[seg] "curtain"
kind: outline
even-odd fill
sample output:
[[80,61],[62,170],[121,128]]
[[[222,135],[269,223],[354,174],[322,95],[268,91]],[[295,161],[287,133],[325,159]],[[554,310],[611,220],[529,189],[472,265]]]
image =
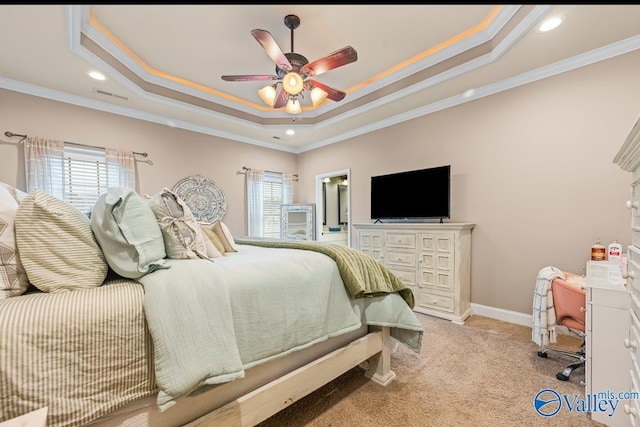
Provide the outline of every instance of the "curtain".
[[295,199],[294,194],[294,190],[293,183],[296,179],[294,174],[287,173],[283,173],[282,175],[283,195],[283,199],[282,204],[293,204]]
[[136,164],[133,152],[128,152],[107,148],[105,151],[105,159],[107,175],[107,187],[127,187],[136,190]]
[[247,206],[248,231],[248,235],[254,237],[261,237],[263,234],[263,201],[264,197],[263,193],[264,171],[251,169],[246,171]]
[[64,157],[64,143],[61,141],[48,140],[37,137],[28,137],[24,143],[25,161],[26,189],[29,192],[34,189],[38,189],[64,200],[64,181],[63,177]]

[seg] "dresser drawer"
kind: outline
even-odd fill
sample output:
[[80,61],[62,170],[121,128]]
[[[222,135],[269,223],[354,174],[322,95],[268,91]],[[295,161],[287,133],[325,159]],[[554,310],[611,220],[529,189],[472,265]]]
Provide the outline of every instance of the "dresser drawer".
[[416,249],[416,234],[412,233],[386,232],[386,247]]
[[406,270],[389,267],[388,266],[388,270],[396,276],[406,285],[412,288],[417,288],[416,279],[416,274],[415,270]]
[[640,228],[640,180],[636,179],[631,185],[632,194],[631,199],[631,205],[627,204],[631,211],[631,224],[632,228]]
[[626,281],[628,287],[635,289],[640,293],[640,249],[632,245],[628,247],[628,257],[629,257],[627,266]]
[[629,348],[630,353],[633,354],[634,359],[637,360],[640,358],[640,320],[633,310],[630,310],[631,316],[631,321],[629,329],[628,338],[625,342],[625,346]]
[[362,247],[360,251],[368,255],[377,261],[382,264],[383,262],[383,257],[382,248]]
[[384,234],[372,233],[368,233],[364,232],[359,235],[359,245],[360,249],[369,248],[382,248],[384,241]]
[[435,269],[449,271],[453,271],[454,265],[453,254],[448,253],[430,252],[423,252],[425,251],[419,253],[419,263],[422,268],[429,269]]
[[395,266],[399,266],[410,267],[415,268],[416,265],[415,252],[395,250],[387,249],[385,256],[385,265],[389,267]]
[[[620,402],[622,407],[621,409],[627,414],[632,425],[640,425],[640,401],[636,399],[630,399],[632,400],[624,401]],[[631,360],[632,360],[630,372],[631,384],[631,391],[640,391],[639,384],[640,386],[639,375],[640,371],[637,363],[637,359],[633,356],[631,356]]]
[[444,233],[426,233],[419,235],[419,249],[424,251],[445,252],[453,254],[454,252],[454,237],[452,234]]
[[434,269],[419,269],[419,286],[424,287],[441,290],[442,291],[453,292],[455,289],[455,281],[451,272]]
[[454,297],[452,296],[441,295],[422,290],[419,291],[418,305],[425,308],[433,309],[452,313],[454,312],[455,302]]

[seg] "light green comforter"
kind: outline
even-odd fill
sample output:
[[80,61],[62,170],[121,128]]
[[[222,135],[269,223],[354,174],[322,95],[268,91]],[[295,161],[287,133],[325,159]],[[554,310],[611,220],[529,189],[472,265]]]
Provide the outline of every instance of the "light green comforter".
[[310,250],[324,254],[330,257],[336,262],[345,285],[353,298],[371,297],[396,292],[404,298],[410,308],[414,308],[415,302],[413,293],[401,280],[380,263],[364,253],[343,245],[304,241],[291,241],[279,239],[275,239],[248,237],[235,237],[235,242],[239,244],[252,245],[273,248],[284,248]]
[[243,377],[245,369],[359,328],[363,324],[393,327],[390,334],[417,352],[420,348],[423,331],[412,310],[398,294],[355,299],[350,298],[336,263],[329,257],[314,251],[290,249],[275,249],[239,244],[239,252],[212,260],[167,260],[170,268],[156,271],[139,279],[145,289],[145,314],[153,341],[156,378],[160,390],[157,403],[163,411],[180,399],[208,385],[215,385]]

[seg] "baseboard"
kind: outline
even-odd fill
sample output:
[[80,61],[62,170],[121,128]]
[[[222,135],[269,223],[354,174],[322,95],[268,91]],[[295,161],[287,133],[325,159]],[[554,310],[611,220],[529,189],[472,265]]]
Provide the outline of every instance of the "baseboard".
[[[533,318],[531,314],[522,313],[473,303],[471,303],[472,314],[473,314],[515,324],[528,327],[532,327]],[[572,335],[568,328],[558,324],[556,328],[558,334],[567,335]]]
[[472,303],[471,304],[472,313],[481,316],[516,324],[531,327],[533,319],[531,314],[527,314],[483,305]]

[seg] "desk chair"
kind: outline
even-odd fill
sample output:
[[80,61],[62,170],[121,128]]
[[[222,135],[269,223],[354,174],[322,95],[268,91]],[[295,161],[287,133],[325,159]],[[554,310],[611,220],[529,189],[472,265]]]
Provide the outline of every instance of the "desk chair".
[[586,302],[586,291],[578,285],[570,283],[567,280],[577,275],[565,272],[566,281],[560,278],[556,278],[552,281],[551,288],[552,292],[557,325],[562,325],[582,339],[581,349],[577,353],[555,348],[547,348],[538,352],[538,356],[546,358],[549,351],[554,352],[572,357],[578,360],[578,361],[567,366],[563,371],[556,374],[556,378],[563,381],[569,380],[571,374],[574,370],[585,366],[585,324]]

